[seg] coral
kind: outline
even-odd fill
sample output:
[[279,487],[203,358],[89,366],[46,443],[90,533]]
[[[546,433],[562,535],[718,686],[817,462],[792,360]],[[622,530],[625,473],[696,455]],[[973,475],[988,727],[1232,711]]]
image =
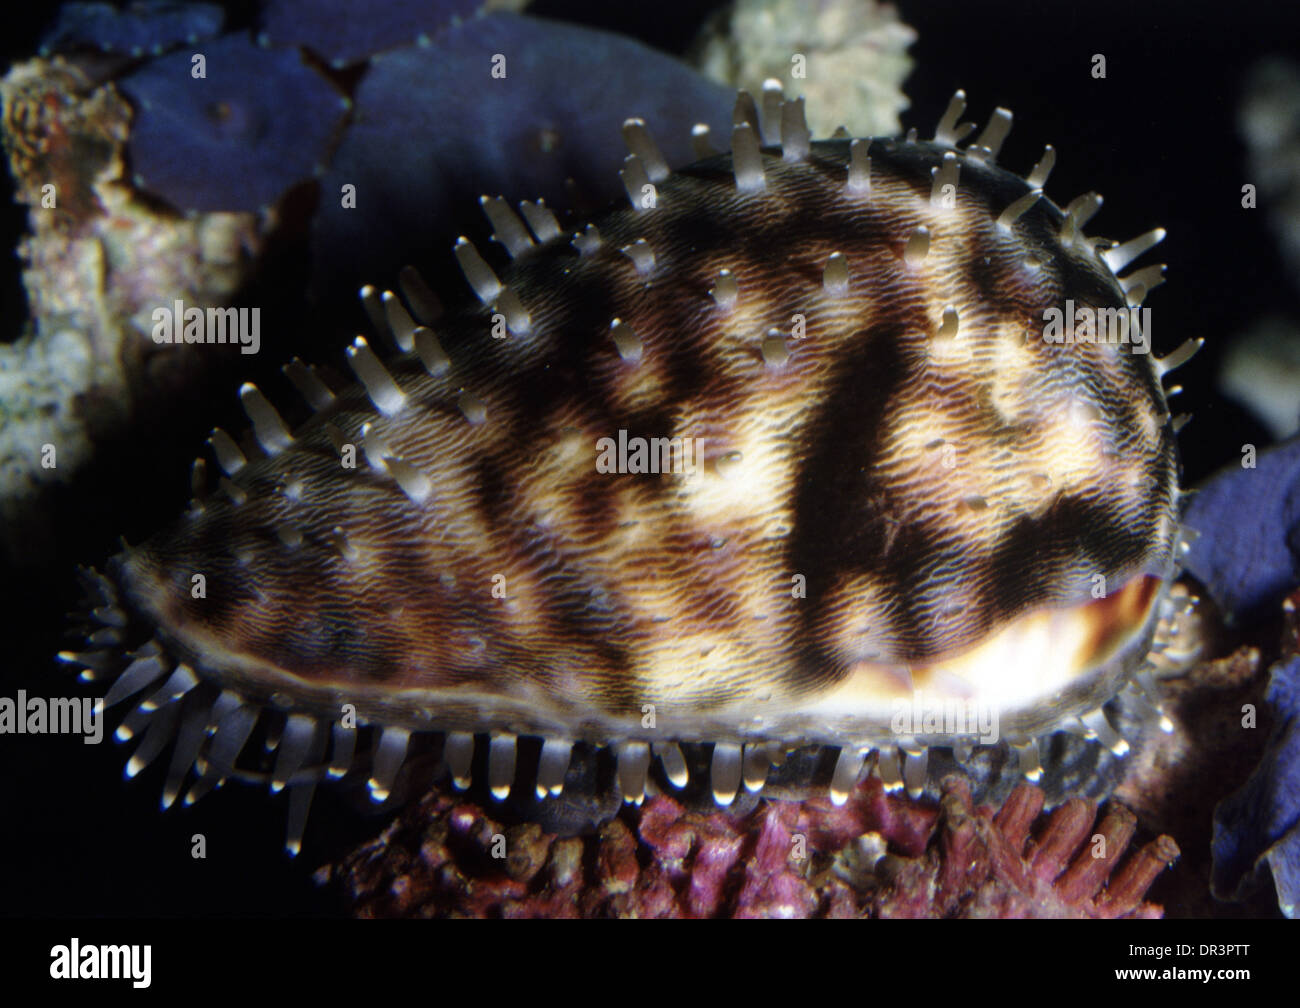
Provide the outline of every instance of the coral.
[[358,17],[356,3],[348,0],[270,0],[261,16],[262,31],[259,38],[274,46],[304,46],[334,66],[341,66],[361,60],[388,49],[417,44],[426,44],[438,33],[463,19],[470,18],[482,9],[522,9],[525,0],[485,2],[481,0],[392,0],[367,8],[364,17]]
[[[1198,578],[1224,612],[1241,618],[1275,604],[1283,594],[1300,583],[1300,436],[1256,455],[1253,467],[1247,455],[1200,487],[1185,510],[1184,523],[1199,535],[1185,561],[1186,569]],[[1251,501],[1250,519],[1243,518],[1243,501]]]
[[[651,123],[669,165],[676,167],[692,161],[691,125],[706,122],[726,147],[734,94],[669,57],[632,40],[605,32],[506,14],[478,18],[443,33],[432,48],[404,48],[376,56],[355,94],[355,117],[322,180],[322,199],[312,240],[318,286],[354,286],[394,272],[427,249],[427,234],[485,195],[503,196],[510,202],[540,198],[559,208],[579,197],[585,206],[601,206],[623,192],[618,173],[626,153],[620,126],[631,115]],[[574,66],[619,66],[618,74],[574,74]],[[343,205],[339,193],[346,184],[355,185],[356,209]],[[355,259],[358,246],[368,250],[364,273]],[[504,57],[499,77],[489,74],[498,53]],[[419,222],[419,227],[395,226],[394,222]],[[389,154],[400,146],[402,158]]]
[[204,43],[200,53],[206,59],[205,77],[193,77],[195,54],[185,49],[154,60],[118,83],[137,109],[129,144],[136,185],[169,201],[174,206],[206,212],[256,210],[274,203],[295,181],[310,177],[325,160],[328,142],[347,107],[346,99],[316,72],[306,66],[296,50],[269,50],[235,34]]
[[892,5],[869,0],[738,0],[702,30],[696,42],[695,62],[705,74],[730,86],[758,91],[765,80],[775,78],[784,84],[786,92],[807,97],[809,122],[815,135],[827,135],[842,125],[854,136],[891,135],[899,131],[899,116],[909,105],[900,85],[913,66],[906,49],[916,40],[916,32],[901,21]]
[[[94,387],[99,371],[92,346],[83,334],[72,327],[56,329],[47,339],[24,338],[10,346],[0,347],[0,486],[4,486],[4,496],[0,501],[0,523],[9,531],[26,501],[43,481],[55,478],[92,453],[91,434],[73,398],[67,394],[70,388],[83,392]],[[55,447],[54,469],[41,466],[42,448],[47,445]]]
[[[4,142],[19,201],[27,204],[30,233],[18,246],[31,315],[25,336],[14,346],[0,347],[5,406],[0,421],[0,513],[4,547],[13,552],[37,552],[44,544],[23,518],[44,486],[69,479],[91,456],[94,445],[118,434],[143,404],[186,384],[200,364],[189,348],[159,354],[147,335],[153,308],[179,298],[203,307],[224,302],[239,288],[263,239],[251,215],[211,214],[180,220],[142,201],[122,179],[129,108],[112,86],[96,87],[74,66],[57,57],[18,64],[0,82]],[[42,465],[42,445],[57,447],[55,466]]]
[[195,42],[213,37],[221,31],[225,13],[219,4],[177,2],[173,0],[134,0],[124,10],[105,2],[66,3],[59,10],[57,21],[42,41],[41,55],[81,48],[138,56],[148,53],[157,54],[183,42]]
[[747,817],[689,812],[662,794],[606,823],[595,836],[555,838],[536,825],[505,826],[472,802],[434,793],[405,810],[383,834],[319,876],[339,882],[358,916],[831,917],[1097,917],[1158,916],[1159,909],[1141,900],[1152,881],[1178,856],[1177,844],[1164,835],[1145,845],[1115,871],[1135,832],[1134,818],[1123,806],[1112,805],[1096,826],[1091,802],[1069,801],[1033,830],[1042,802],[1042,791],[1022,784],[1000,810],[973,808],[965,781],[955,776],[945,779],[939,807],[885,794],[874,778],[863,783],[840,809],[823,799],[765,802]]
[[1120,861],[1136,833],[1136,817],[1124,806],[1112,803],[1098,822],[1093,803],[1075,798],[1054,809],[1035,837],[1030,828],[1042,807],[1042,793],[1030,784],[1020,785],[996,813],[987,807],[973,809],[965,780],[954,776],[944,780],[937,834],[921,858],[890,859],[876,868],[884,883],[874,902],[875,912],[886,917],[1159,917],[1160,909],[1141,900],[1154,879],[1180,856],[1177,843],[1163,835],[1141,847],[1119,868]]
[[94,89],[86,75],[59,57],[52,61],[36,60],[15,65],[0,83],[0,101],[3,105],[3,144],[15,182],[17,200],[35,209],[53,211],[33,216],[33,231],[39,231],[43,225],[66,235],[85,227],[85,219],[103,210],[98,188],[120,176],[122,170],[121,149],[129,130],[130,110],[111,89]]

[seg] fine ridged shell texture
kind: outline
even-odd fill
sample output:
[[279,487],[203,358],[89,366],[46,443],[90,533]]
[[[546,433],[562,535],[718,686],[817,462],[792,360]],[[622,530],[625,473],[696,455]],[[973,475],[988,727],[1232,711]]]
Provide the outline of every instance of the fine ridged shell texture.
[[[489,735],[489,784],[500,798],[516,781],[516,736],[542,736],[537,793],[559,793],[574,740],[616,749],[623,796],[639,801],[653,754],[671,785],[687,776],[679,744],[713,743],[712,790],[720,802],[762,785],[768,764],[801,743],[842,747],[832,789],[840,801],[874,747],[887,784],[920,788],[925,745],[989,742],[970,732],[899,731],[891,714],[918,695],[990,706],[1034,773],[1037,736],[1069,722],[1118,748],[1099,708],[1143,666],[1179,550],[1174,429],[1159,380],[1167,367],[1132,341],[1045,339],[1045,311],[1068,305],[1075,317],[1134,308],[1161,278],[1159,267],[1116,274],[1163,235],[1155,231],[1120,247],[1082,234],[1101,199],[1090,193],[1061,210],[1042,194],[1053,151],[1024,179],[995,165],[1011,116],[1001,109],[969,147],[959,95],[932,140],[809,140],[799,102],[767,90],[758,104],[742,93],[730,152],[670,173],[641,122],[628,120],[627,204],[564,228],[544,206],[483,202],[507,261],[496,266],[464,239],[455,256],[482,304],[442,317],[408,272],[401,297],[364,295],[392,356],[360,336],[347,354],[358,383],[334,390],[298,361],[287,370],[314,410],[293,431],[253,385],[241,392],[253,429],[242,445],[216,431],[212,446],[226,476],[173,527],[122,554],[90,584],[99,622],[147,627],[153,639],[133,651],[108,700],[145,695],[123,732],[148,730],[136,768],[177,736],[168,801],[197,761],[199,793],[230,774],[263,708],[279,721],[279,750],[268,779],[305,794],[328,765],[337,776],[352,768],[356,728],[377,726],[367,768],[374,797],[388,796],[416,732],[447,733],[442,756],[454,779],[467,783],[476,735]],[[106,650],[64,654],[93,678],[119,672],[117,631]],[[307,797],[298,800],[291,832],[300,833]]]

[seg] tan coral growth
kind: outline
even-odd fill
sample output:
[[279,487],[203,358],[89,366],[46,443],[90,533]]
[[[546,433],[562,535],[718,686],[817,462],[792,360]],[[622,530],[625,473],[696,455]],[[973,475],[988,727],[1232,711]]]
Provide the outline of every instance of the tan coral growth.
[[731,86],[758,90],[766,78],[780,79],[787,91],[808,98],[809,122],[815,134],[828,135],[838,126],[844,126],[855,136],[891,135],[900,131],[899,115],[910,105],[900,86],[914,64],[906,50],[916,41],[916,31],[902,21],[893,5],[869,0],[738,0],[708,24],[695,42],[695,63],[705,74]]
[[[247,279],[268,225],[249,214],[220,213],[184,217],[157,207],[140,197],[128,183],[123,154],[132,110],[111,84],[97,85],[75,66],[58,58],[18,63],[0,81],[0,135],[14,180],[17,201],[27,204],[29,233],[17,247],[31,317],[17,343],[0,348],[0,546],[24,552],[36,549],[25,518],[45,484],[70,478],[91,456],[95,445],[122,431],[141,407],[193,386],[197,374],[217,363],[205,347],[158,348],[150,338],[153,310],[179,299],[200,309],[226,304]],[[44,444],[57,447],[57,466],[41,465]]]

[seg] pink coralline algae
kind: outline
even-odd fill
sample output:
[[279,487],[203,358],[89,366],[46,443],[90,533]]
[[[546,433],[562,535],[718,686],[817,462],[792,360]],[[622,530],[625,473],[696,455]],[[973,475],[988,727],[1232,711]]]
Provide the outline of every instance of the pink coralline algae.
[[865,781],[841,809],[824,799],[766,802],[746,817],[692,812],[665,794],[650,798],[641,809],[627,808],[592,836],[560,838],[546,833],[536,824],[506,826],[471,802],[435,792],[409,808],[380,836],[321,874],[340,882],[354,914],[369,917],[1157,917],[1161,908],[1142,901],[1147,888],[1180,853],[1172,838],[1160,836],[1119,865],[1137,829],[1134,815],[1113,803],[1096,823],[1096,807],[1086,800],[1071,800],[1040,819],[1044,794],[1028,783],[1017,788],[1000,810],[972,806],[966,781],[953,775],[945,780],[939,805],[888,795],[876,779]]
[[968,787],[959,777],[945,779],[937,829],[922,858],[885,860],[875,868],[884,885],[873,906],[880,916],[900,917],[1103,918],[1162,916],[1160,907],[1142,901],[1152,882],[1180,856],[1174,839],[1162,834],[1119,865],[1136,831],[1136,817],[1126,807],[1112,802],[1098,821],[1094,803],[1075,798],[1057,807],[1036,830],[1032,828],[1042,809],[1043,793],[1033,785],[1020,784],[997,812],[985,806],[972,808]]

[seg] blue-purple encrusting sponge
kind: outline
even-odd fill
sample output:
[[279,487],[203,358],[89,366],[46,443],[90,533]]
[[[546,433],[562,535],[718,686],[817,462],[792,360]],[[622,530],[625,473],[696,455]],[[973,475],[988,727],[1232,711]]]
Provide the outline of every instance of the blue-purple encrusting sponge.
[[[595,206],[610,202],[622,193],[618,172],[626,155],[620,127],[630,115],[652,122],[667,162],[676,167],[694,160],[689,136],[694,123],[706,122],[724,147],[730,134],[733,93],[665,55],[620,35],[505,13],[473,19],[440,35],[432,47],[401,49],[375,56],[354,97],[355,116],[322,182],[322,198],[313,241],[317,275],[328,286],[349,275],[356,248],[366,248],[369,276],[390,274],[420,255],[419,241],[482,195],[503,196],[510,202],[540,197],[553,206],[570,204],[566,178]],[[356,209],[343,208],[340,193],[347,183],[356,186]],[[576,67],[619,66],[618,75],[580,73]],[[504,57],[504,79],[489,76],[496,55]],[[424,233],[402,226],[418,220]]]
[[259,39],[273,46],[305,46],[332,65],[341,66],[360,61],[378,52],[431,39],[458,19],[469,18],[483,5],[483,0],[391,0],[362,8],[353,0],[270,0],[261,18],[262,30]]
[[1193,497],[1184,516],[1184,524],[1200,534],[1184,564],[1205,586],[1214,600],[1227,614],[1244,617],[1276,601],[1288,590],[1300,584],[1300,436],[1260,454],[1255,469],[1245,469],[1235,464],[1208,481]]
[[[304,65],[296,50],[268,50],[238,34],[205,42],[196,51],[180,50],[153,61],[118,83],[137,111],[128,146],[137,186],[185,210],[212,211],[256,210],[275,202],[292,183],[311,176],[326,156],[329,141],[348,103],[323,77]],[[206,57],[206,78],[197,79],[191,75],[195,51]]]
[[217,4],[176,2],[172,0],[137,0],[123,10],[109,3],[68,3],[60,9],[57,21],[41,42],[41,55],[80,48],[133,55],[158,54],[183,42],[195,42],[219,35],[224,21],[224,10]]
[[1300,656],[1273,669],[1267,695],[1275,720],[1268,746],[1259,765],[1243,787],[1218,805],[1215,812],[1212,847],[1214,863],[1213,890],[1220,899],[1241,899],[1251,887],[1256,872],[1265,861],[1271,870],[1280,909],[1289,917],[1295,917],[1300,906]]

